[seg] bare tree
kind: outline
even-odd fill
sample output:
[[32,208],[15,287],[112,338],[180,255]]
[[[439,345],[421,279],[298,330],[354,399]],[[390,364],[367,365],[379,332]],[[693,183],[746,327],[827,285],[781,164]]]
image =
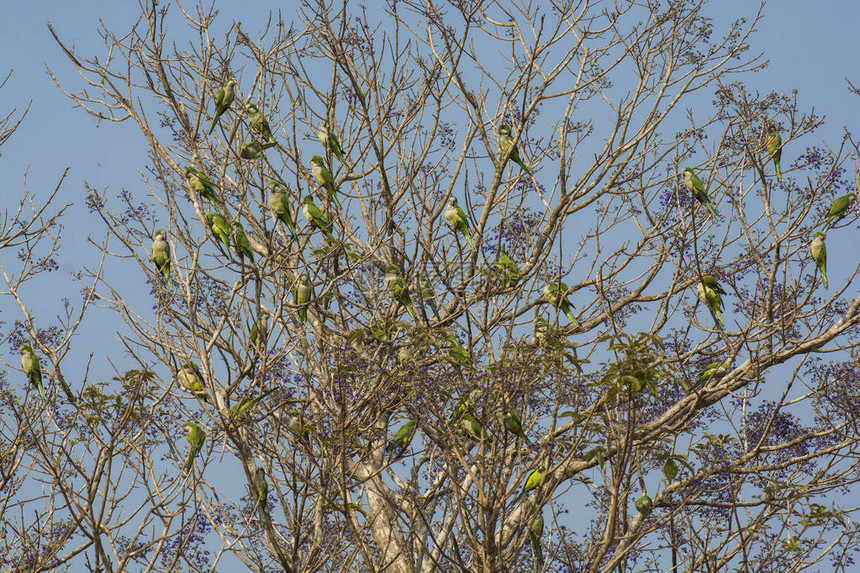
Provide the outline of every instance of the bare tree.
[[[85,84],[59,87],[99,121],[134,122],[150,145],[143,192],[126,190],[116,199],[92,188],[86,200],[108,233],[101,260],[80,277],[125,324],[118,333],[126,350],[112,382],[67,385],[52,398],[69,421],[50,434],[36,434],[26,454],[44,481],[39,495],[4,497],[5,540],[11,546],[39,547],[38,570],[86,562],[93,570],[214,570],[240,563],[250,570],[321,571],[797,571],[829,564],[847,571],[856,534],[853,507],[832,497],[856,482],[858,350],[857,252],[845,245],[855,224],[858,148],[849,136],[836,148],[804,147],[822,120],[799,109],[793,97],[747,91],[741,81],[766,64],[746,44],[757,19],[715,23],[704,2],[391,2],[385,6],[307,1],[289,19],[273,14],[266,29],[221,28],[215,8],[143,4],[131,31],[101,30],[106,53],[87,58],[51,30]],[[830,218],[831,263],[840,262],[826,291],[809,249],[814,231]],[[131,271],[149,286],[129,292],[115,277]],[[49,516],[61,516],[70,533],[58,542]],[[849,199],[840,219],[829,207],[840,195]]]

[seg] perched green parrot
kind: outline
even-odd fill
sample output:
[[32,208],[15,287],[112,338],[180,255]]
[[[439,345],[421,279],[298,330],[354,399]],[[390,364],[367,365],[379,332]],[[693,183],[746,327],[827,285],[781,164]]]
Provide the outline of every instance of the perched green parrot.
[[184,428],[186,432],[186,437],[190,445],[190,448],[184,470],[189,472],[193,465],[193,460],[200,451],[202,449],[206,435],[202,428],[193,421],[190,421],[184,424]]
[[535,559],[539,568],[542,567],[544,560],[540,540],[542,536],[544,528],[544,519],[541,511],[535,517],[531,522],[529,528],[529,538],[532,542],[535,554]]
[[233,261],[230,244],[231,229],[226,220],[220,213],[215,212],[211,212],[206,215],[207,221],[213,234],[222,244],[224,253],[228,256],[229,260]]
[[810,251],[812,258],[821,274],[823,282],[824,288],[828,289],[828,283],[826,273],[826,256],[825,234],[819,231],[813,235],[813,239],[810,244]]
[[215,191],[212,182],[204,172],[198,170],[190,165],[185,167],[185,178],[191,191],[205,198],[216,212],[220,212],[215,202]]
[[413,350],[411,345],[405,344],[398,349],[397,359],[398,363],[402,365],[407,364],[411,362],[413,357]]
[[205,402],[208,402],[208,397],[204,388],[204,379],[198,364],[194,361],[189,361],[184,364],[177,374],[177,379],[184,388]]
[[324,187],[327,191],[331,200],[334,202],[338,209],[342,211],[342,207],[337,195],[337,190],[331,173],[324,163],[324,159],[320,156],[316,155],[311,158],[312,168],[311,170],[313,178],[318,184]]
[[239,152],[240,158],[248,160],[254,160],[259,158],[263,147],[255,141],[245,143]]
[[720,378],[726,374],[731,368],[731,364],[722,362],[713,362],[706,365],[701,375],[700,375],[692,389],[692,391],[703,385],[709,380],[713,378]]
[[253,480],[253,485],[254,493],[261,507],[265,510],[267,502],[269,488],[266,477],[266,473],[263,467],[257,466],[254,473]]
[[643,514],[647,516],[651,512],[653,505],[653,500],[646,494],[644,494],[634,502],[634,504],[638,512]]
[[557,332],[555,330],[548,322],[546,319],[539,315],[535,315],[533,323],[534,335],[533,333],[532,343],[539,346],[545,345],[552,346],[558,346],[561,342]]
[[289,199],[283,185],[272,178],[267,184],[269,191],[269,204],[276,217],[285,224],[295,242],[299,240],[294,218],[289,203]]
[[529,445],[532,443],[523,430],[521,420],[512,406],[507,405],[504,412],[503,425],[507,431],[524,440]]
[[453,423],[457,420],[464,414],[468,412],[471,412],[483,393],[481,389],[476,388],[465,394],[459,398],[457,405],[449,418],[448,422]]
[[521,157],[517,145],[515,145],[511,133],[511,127],[507,124],[502,124],[498,129],[498,133],[499,137],[498,141],[499,149],[499,153],[504,157],[510,149],[510,159],[519,165],[529,176],[533,175],[524,162]]
[[299,276],[296,284],[293,290],[294,302],[298,307],[298,313],[301,327],[304,332],[307,321],[307,309],[313,293],[313,287],[307,273],[304,273]]
[[21,361],[23,370],[29,381],[37,389],[43,403],[47,404],[47,397],[44,390],[42,381],[41,370],[39,360],[34,351],[32,346],[28,344],[24,344],[20,346]]
[[400,427],[388,443],[385,450],[388,455],[387,459],[389,463],[394,459],[399,458],[408,447],[412,439],[416,425],[416,420],[409,420]]
[[173,290],[171,275],[171,249],[169,244],[166,239],[166,231],[163,229],[158,229],[155,233],[152,245],[152,254],[151,259],[156,266],[157,270],[161,273],[169,289]]
[[706,191],[702,182],[690,167],[683,168],[683,177],[685,186],[692,194],[697,201],[705,205],[714,217],[718,216],[717,212],[707,196]]
[[560,281],[547,284],[542,291],[542,297],[548,303],[565,314],[573,326],[580,327],[581,325],[571,310],[572,305],[569,301],[567,294],[569,290],[566,283]]
[[215,104],[216,105],[214,117],[208,134],[211,135],[220,118],[230,107],[235,98],[235,88],[237,84],[237,80],[231,77],[226,81],[217,94]]
[[238,257],[241,263],[246,257],[250,259],[252,265],[256,267],[254,252],[241,224],[237,220],[232,223],[233,229],[231,235],[233,251]]
[[386,288],[395,300],[404,306],[413,320],[418,320],[409,295],[409,290],[404,279],[400,273],[399,267],[395,264],[391,264],[386,267],[384,282]]
[[246,413],[265,397],[278,389],[276,388],[271,388],[256,396],[252,397],[245,397],[238,403],[231,407],[230,412],[231,417],[238,420],[243,418]]
[[504,244],[502,243],[497,254],[497,258],[493,265],[493,267],[497,272],[501,278],[504,288],[510,288],[516,285],[519,280],[519,270],[517,265],[508,255]]
[[488,438],[487,434],[482,425],[472,414],[465,412],[462,416],[460,424],[467,436],[477,441],[482,442]]
[[257,344],[260,338],[260,333],[262,333],[262,338],[265,339],[268,335],[270,312],[266,309],[261,307],[258,318],[254,323],[251,328],[249,339],[251,347],[256,353]]
[[514,505],[529,493],[534,490],[539,488],[542,484],[546,473],[548,469],[548,463],[544,463],[541,467],[534,469],[528,476],[524,485],[523,489],[519,495],[513,500],[512,505]]
[[775,122],[769,122],[767,130],[766,141],[766,145],[768,153],[772,158],[778,182],[783,182],[780,163],[782,148],[782,140]]
[[447,351],[449,356],[454,363],[466,365],[470,363],[470,356],[469,352],[457,339],[455,335],[448,333],[447,337],[450,343]]
[[847,213],[852,202],[856,197],[856,193],[851,192],[836,199],[831,206],[829,211],[829,215],[825,225],[822,230],[822,232],[826,232],[831,225],[843,217]]
[[323,123],[320,127],[317,136],[322,145],[328,150],[330,150],[343,166],[351,173],[352,169],[346,161],[337,135],[331,132],[328,128],[327,124]]
[[[255,131],[262,135],[271,146],[277,143],[272,133],[266,116],[261,112],[256,104],[248,102],[245,106],[245,111],[248,115],[248,119],[249,125],[252,131]],[[269,146],[265,146],[264,149]]]
[[325,215],[315,203],[312,196],[308,195],[304,199],[302,203],[302,211],[305,217],[312,226],[319,229],[327,236],[330,241],[336,245],[341,244],[333,235],[331,231],[331,226]]
[[473,250],[475,247],[471,236],[467,218],[465,212],[458,206],[456,197],[452,196],[449,199],[445,210],[443,216],[447,223],[456,231],[458,231],[464,235],[468,243]]
[[291,411],[291,416],[288,425],[290,432],[301,442],[308,443],[310,439],[311,427],[305,424],[304,417],[300,411],[295,409]]
[[419,293],[421,298],[431,309],[436,319],[440,321],[441,319],[436,301],[435,292],[429,280],[425,275],[418,273],[417,277],[419,288]]
[[697,286],[697,291],[701,300],[712,310],[716,316],[721,327],[725,327],[721,315],[721,310],[725,308],[721,296],[727,293],[712,275],[704,275],[701,281]]

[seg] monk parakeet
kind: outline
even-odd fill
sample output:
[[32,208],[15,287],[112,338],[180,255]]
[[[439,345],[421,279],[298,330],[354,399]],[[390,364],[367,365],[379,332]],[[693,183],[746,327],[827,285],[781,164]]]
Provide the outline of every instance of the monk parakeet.
[[466,365],[470,363],[470,356],[469,352],[457,339],[455,335],[448,333],[447,336],[450,344],[447,351],[449,356],[454,363]]
[[436,301],[435,292],[429,280],[425,275],[418,273],[417,277],[419,288],[419,293],[421,298],[431,309],[437,320],[441,320]]
[[644,494],[634,502],[634,504],[638,512],[643,514],[647,516],[651,512],[653,505],[653,500],[646,494]]
[[320,156],[316,155],[311,158],[312,168],[311,170],[313,178],[318,184],[324,187],[327,191],[331,200],[334,202],[338,209],[342,211],[342,207],[337,195],[337,190],[331,173],[324,163],[324,159]]
[[198,170],[190,165],[185,167],[185,178],[192,193],[198,194],[208,200],[210,204],[215,211],[219,210],[215,202],[215,191],[212,182],[204,172]]
[[721,326],[725,326],[724,325],[721,315],[721,310],[725,308],[721,296],[727,293],[712,275],[704,275],[701,281],[697,286],[697,291],[701,300],[714,312]]
[[706,191],[702,182],[690,167],[683,168],[683,177],[685,186],[692,194],[695,199],[706,206],[711,213],[713,217],[717,217],[718,215],[713,205],[708,198]]
[[152,245],[152,254],[151,259],[156,266],[157,270],[161,273],[169,289],[173,289],[171,277],[171,249],[169,244],[166,239],[166,231],[163,229],[158,229],[155,233]]
[[23,370],[29,381],[37,389],[43,403],[47,404],[47,398],[43,386],[39,360],[34,351],[32,346],[28,344],[24,344],[20,346],[21,361]]
[[215,238],[221,242],[224,252],[228,257],[230,261],[233,261],[230,245],[231,228],[224,217],[219,213],[211,212],[206,215],[207,221]]
[[230,412],[231,417],[238,420],[242,418],[253,407],[264,398],[277,389],[278,388],[272,388],[256,396],[252,397],[245,397],[238,403],[231,407]]
[[581,325],[571,310],[572,305],[569,301],[567,294],[569,289],[565,282],[558,281],[546,285],[542,291],[542,297],[548,303],[565,314],[573,326],[580,327]]
[[467,436],[477,441],[483,441],[488,438],[487,434],[482,425],[472,414],[465,412],[462,416],[460,424]]
[[385,450],[388,455],[388,460],[389,464],[394,459],[399,458],[408,447],[413,436],[416,425],[416,420],[409,420],[400,427],[388,443]]
[[246,257],[249,258],[252,265],[256,266],[254,255],[251,245],[243,229],[243,227],[239,222],[235,221],[232,224],[233,229],[232,230],[231,236],[233,251],[242,263]]
[[524,485],[523,489],[519,495],[513,500],[512,505],[514,505],[529,493],[534,490],[539,488],[542,484],[547,470],[548,470],[548,463],[544,463],[541,467],[534,469],[528,476]]
[[254,494],[260,505],[264,510],[266,507],[269,488],[266,477],[266,473],[263,467],[257,466],[255,469],[253,479],[253,484]]
[[524,440],[528,445],[532,444],[530,440],[524,432],[522,426],[521,420],[512,406],[506,405],[504,414],[503,425],[507,431]]
[[504,157],[512,147],[510,155],[510,159],[519,165],[521,169],[531,176],[532,172],[528,168],[522,159],[518,150],[518,146],[514,144],[513,138],[511,134],[511,127],[507,124],[502,124],[498,129],[498,137],[499,153]]
[[400,365],[407,364],[411,362],[413,357],[413,351],[412,346],[408,344],[404,344],[398,349],[397,360]]
[[306,327],[307,319],[307,308],[312,296],[313,288],[307,273],[304,273],[299,276],[296,284],[293,290],[294,302],[298,307],[298,313],[301,327],[303,331]]
[[312,196],[308,195],[304,199],[302,203],[302,211],[305,217],[312,226],[321,230],[327,236],[330,241],[336,245],[340,244],[331,232],[331,227],[325,215],[315,203]]
[[184,364],[177,374],[177,379],[184,388],[205,402],[209,402],[204,387],[204,379],[198,365],[195,361],[189,361]]
[[231,77],[226,81],[217,94],[215,104],[215,114],[209,132],[210,136],[220,118],[230,107],[235,98],[235,88],[237,84],[237,80]]
[[239,152],[239,156],[243,159],[250,160],[258,159],[260,155],[263,148],[259,142],[253,141],[245,143]]
[[294,218],[292,214],[292,210],[289,204],[289,198],[283,185],[272,178],[267,184],[269,191],[269,204],[275,215],[278,219],[284,223],[295,241],[299,240]]
[[856,198],[856,193],[851,192],[836,199],[830,207],[828,218],[821,232],[826,232],[831,225],[843,217],[847,213],[852,202]]
[[539,512],[531,522],[529,528],[529,539],[531,540],[535,554],[535,558],[538,568],[542,567],[544,560],[540,540],[542,536],[544,528],[544,521],[542,512]]
[[769,122],[767,130],[766,141],[766,145],[769,156],[772,157],[776,175],[778,182],[783,182],[780,163],[782,146],[782,140],[775,122]]
[[186,463],[184,468],[187,472],[192,468],[194,459],[203,446],[206,435],[202,428],[193,421],[190,421],[184,424],[184,428],[186,432],[186,437],[190,446]]
[[351,173],[352,169],[346,161],[337,135],[331,132],[328,128],[327,124],[323,123],[320,127],[317,136],[322,145],[328,150],[330,150],[343,166]]
[[257,319],[252,326],[249,337],[251,348],[255,350],[262,333],[262,339],[266,338],[268,334],[269,322],[270,314],[268,310],[264,308],[261,308]]
[[502,243],[497,254],[497,260],[493,263],[493,267],[500,277],[504,288],[510,288],[516,285],[519,280],[519,270],[517,265],[508,255],[504,244]]
[[692,389],[692,391],[703,385],[709,380],[713,378],[720,378],[726,374],[731,368],[731,364],[722,362],[713,362],[706,365],[701,375],[700,375]]
[[245,111],[248,115],[248,119],[249,125],[252,131],[255,131],[262,135],[270,145],[274,145],[276,141],[272,134],[268,121],[266,117],[256,104],[250,102],[245,105]]
[[395,300],[404,306],[413,320],[417,320],[417,316],[413,307],[409,294],[409,290],[404,279],[400,273],[399,267],[395,264],[391,264],[387,266],[385,273],[384,280],[386,288]]
[[308,443],[310,439],[310,433],[312,429],[310,426],[305,424],[303,414],[298,410],[292,410],[290,419],[288,423],[288,427],[291,433],[300,441],[304,443]]
[[453,423],[465,413],[472,411],[477,402],[480,398],[482,394],[482,390],[476,388],[466,394],[461,396],[454,410],[449,418],[449,423]]
[[823,282],[824,288],[828,289],[828,283],[826,275],[826,255],[825,234],[819,231],[814,234],[812,242],[810,244],[810,251],[812,258],[821,274]]
[[455,230],[463,234],[471,248],[474,249],[475,247],[471,237],[467,218],[465,212],[458,206],[456,197],[451,196],[448,200],[443,216],[447,223]]

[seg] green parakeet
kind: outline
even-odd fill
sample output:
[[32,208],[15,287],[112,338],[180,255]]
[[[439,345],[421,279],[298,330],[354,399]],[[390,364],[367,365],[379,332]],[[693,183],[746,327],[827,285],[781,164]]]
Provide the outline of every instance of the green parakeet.
[[541,511],[535,517],[531,522],[529,528],[529,539],[531,540],[534,550],[535,558],[538,568],[542,567],[544,560],[540,541],[544,530],[544,519]]
[[544,480],[545,474],[548,470],[548,463],[545,463],[540,467],[533,470],[528,476],[521,492],[513,501],[511,505],[514,505],[531,492],[539,488],[542,484]]
[[208,397],[204,388],[204,379],[198,364],[194,361],[189,361],[184,364],[177,374],[177,378],[180,383],[185,389],[193,394],[204,402],[208,402]]
[[227,255],[230,261],[233,261],[230,245],[231,229],[225,218],[219,213],[215,212],[207,213],[206,218],[212,232],[216,239],[220,241],[223,248],[223,252]]
[[298,410],[291,410],[291,416],[288,424],[288,428],[295,438],[304,443],[308,443],[310,439],[310,434],[312,430],[311,426],[305,424],[303,414]]
[[242,419],[246,413],[264,398],[276,390],[278,388],[272,388],[265,391],[259,395],[252,397],[245,397],[238,403],[231,407],[230,412],[231,417],[238,420]]
[[704,275],[701,281],[697,286],[697,291],[701,300],[713,311],[721,327],[725,327],[721,315],[721,310],[725,308],[721,296],[727,293],[712,275]]
[[523,430],[521,420],[515,410],[511,405],[506,405],[503,420],[503,425],[507,431],[523,440],[529,445],[532,443]]
[[322,145],[328,150],[330,150],[343,166],[351,173],[352,169],[346,161],[337,135],[331,132],[328,128],[327,124],[323,123],[320,127],[317,136]]
[[465,412],[461,418],[461,426],[467,436],[477,441],[482,442],[488,438],[487,434],[482,425],[472,414]]
[[828,289],[828,283],[826,273],[826,255],[825,234],[821,232],[817,232],[813,235],[813,239],[810,244],[810,251],[812,258],[821,274],[823,282],[824,288]]
[[447,333],[447,338],[450,344],[447,350],[449,356],[454,363],[465,365],[470,363],[470,355],[468,350],[459,342],[454,334]]
[[289,198],[283,185],[272,178],[267,184],[269,191],[269,204],[276,217],[286,226],[294,240],[298,242],[299,238],[295,222],[289,202]]
[[250,260],[251,264],[256,267],[254,252],[241,224],[235,220],[232,224],[233,229],[232,230],[231,236],[233,251],[238,257],[241,263],[246,257]]
[[254,494],[260,505],[264,510],[266,507],[269,487],[267,482],[266,473],[263,467],[257,466],[255,468],[253,479],[253,484]]
[[429,280],[425,275],[418,273],[417,277],[419,288],[419,293],[421,298],[431,309],[438,322],[441,319],[436,301],[435,292]]
[[267,309],[261,308],[257,319],[252,325],[249,337],[249,341],[252,349],[256,352],[257,344],[261,337],[264,341],[268,334],[270,313]]
[[457,404],[448,421],[452,423],[461,417],[464,413],[472,411],[477,402],[480,398],[482,394],[482,390],[476,388],[460,397]]
[[239,152],[240,158],[248,160],[254,160],[259,158],[263,148],[257,141],[251,141],[253,142],[248,142],[243,145]]
[[506,251],[505,245],[502,243],[497,254],[497,258],[493,265],[493,267],[500,278],[504,288],[510,288],[516,285],[519,280],[519,270],[517,265],[509,256]]
[[208,133],[210,136],[220,118],[230,107],[235,98],[235,88],[237,84],[237,80],[231,77],[226,81],[217,94],[215,104],[215,115]]
[[314,180],[326,189],[331,200],[334,202],[338,209],[342,211],[342,207],[337,195],[337,190],[331,172],[325,165],[324,160],[321,156],[316,155],[311,158],[312,167],[311,171]]
[[156,266],[157,270],[161,273],[169,289],[173,290],[171,275],[171,249],[169,244],[166,239],[166,231],[163,229],[158,229],[155,233],[152,245],[152,252],[151,259]]
[[457,200],[454,196],[450,196],[443,216],[446,222],[456,231],[458,231],[464,235],[468,243],[473,250],[475,247],[471,236],[467,218],[465,212],[458,205]]
[[37,389],[43,403],[47,404],[47,397],[44,391],[39,360],[34,351],[32,346],[28,344],[24,344],[20,346],[21,361],[23,370],[29,382]]
[[298,307],[298,313],[301,327],[304,332],[307,321],[307,308],[311,299],[313,291],[313,287],[307,273],[304,273],[299,276],[296,284],[293,290],[294,302]]
[[498,137],[499,153],[504,157],[510,149],[510,159],[519,165],[521,169],[531,176],[533,175],[522,159],[517,145],[514,145],[514,141],[511,132],[511,127],[507,124],[502,124],[498,129]]
[[325,215],[315,203],[312,196],[308,195],[304,199],[302,203],[302,211],[305,217],[311,225],[311,226],[321,230],[327,236],[330,241],[336,245],[341,244],[333,235],[331,231],[331,226]]
[[248,115],[248,120],[251,130],[257,132],[263,136],[270,145],[274,145],[276,141],[271,131],[268,120],[261,110],[260,111],[257,105],[249,102],[245,106],[245,111]]
[[777,127],[773,121],[768,124],[766,139],[766,145],[769,156],[772,157],[776,175],[778,182],[782,182],[781,165],[780,165],[782,146],[782,140]]
[[851,192],[836,199],[830,207],[828,218],[821,232],[826,232],[831,225],[843,217],[847,213],[852,202],[856,197],[856,193]]
[[203,446],[206,435],[202,428],[193,421],[190,421],[184,424],[184,428],[186,432],[186,437],[189,443],[189,451],[186,463],[184,467],[184,471],[190,471],[193,465],[194,458],[199,453]]
[[388,455],[387,459],[389,463],[394,459],[399,458],[408,447],[412,439],[416,425],[416,420],[409,420],[400,427],[388,443],[385,450]]
[[646,494],[644,494],[634,502],[634,504],[638,512],[643,514],[647,516],[651,512],[653,505],[653,500]]
[[572,306],[568,298],[567,294],[569,290],[565,282],[558,281],[546,285],[542,291],[542,297],[548,303],[565,314],[573,326],[580,327],[581,325],[571,310]]
[[197,194],[205,198],[216,212],[220,212],[215,201],[215,191],[212,182],[204,172],[198,170],[190,165],[185,167],[185,178],[192,193]]
[[683,177],[685,186],[692,194],[695,199],[706,206],[714,218],[718,216],[718,214],[713,205],[708,198],[706,191],[702,182],[690,167],[683,168]]
[[713,362],[706,365],[701,375],[700,375],[692,389],[694,390],[703,385],[709,380],[713,378],[720,378],[726,374],[731,368],[731,364],[722,362]]
[[409,290],[404,279],[400,273],[399,267],[395,264],[389,264],[386,269],[384,279],[384,283],[386,288],[395,300],[404,306],[413,320],[417,320],[417,316],[413,307],[409,294]]

